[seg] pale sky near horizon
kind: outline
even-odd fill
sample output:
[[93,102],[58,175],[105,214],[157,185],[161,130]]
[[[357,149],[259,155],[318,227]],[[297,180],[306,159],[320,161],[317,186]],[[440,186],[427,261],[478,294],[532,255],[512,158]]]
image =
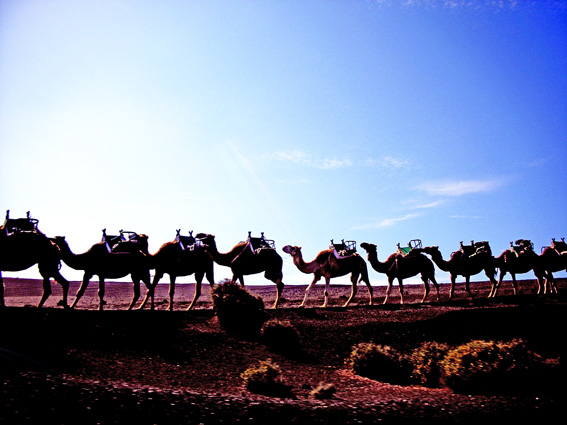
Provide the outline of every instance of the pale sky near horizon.
[[[537,253],[554,238],[567,237],[567,1],[467,1],[463,0],[381,1],[125,1],[4,0],[0,2],[0,211],[11,210],[11,217],[24,217],[28,209],[48,236],[64,235],[73,251],[81,253],[100,240],[102,228],[113,234],[122,229],[149,235],[151,253],[175,237],[175,230],[214,233],[220,251],[227,251],[250,232],[273,239],[284,260],[284,283],[307,284],[312,277],[301,274],[281,247],[299,244],[308,262],[334,238],[376,243],[381,261],[411,239],[421,238],[424,245],[438,245],[445,258],[459,248],[459,242],[487,240],[497,256],[519,237],[533,240]],[[386,283],[386,278],[369,267],[372,284]],[[80,280],[82,274],[63,266],[62,273],[69,279]],[[4,273],[9,276],[39,277],[36,266],[25,273]],[[227,268],[215,266],[216,280],[231,276]],[[260,275],[246,278],[246,283],[269,283]],[[438,281],[447,282],[449,277],[437,269]],[[193,275],[177,281],[194,282]],[[348,284],[348,277],[332,281]],[[486,280],[482,273],[473,280]],[[519,278],[534,278],[531,272]]]

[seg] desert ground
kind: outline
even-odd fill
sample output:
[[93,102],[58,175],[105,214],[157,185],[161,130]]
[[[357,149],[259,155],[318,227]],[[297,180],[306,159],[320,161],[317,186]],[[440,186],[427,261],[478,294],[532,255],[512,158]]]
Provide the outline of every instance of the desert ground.
[[[306,308],[299,309],[305,286],[285,286],[281,308],[267,311],[268,317],[292,322],[301,336],[301,352],[293,354],[272,351],[258,338],[245,338],[225,333],[212,312],[209,284],[203,286],[203,293],[195,310],[185,311],[194,293],[194,284],[177,285],[175,311],[165,311],[168,304],[168,284],[159,285],[155,296],[156,309],[125,311],[132,298],[132,283],[107,283],[105,311],[98,311],[97,283],[93,281],[74,311],[56,305],[61,298],[61,288],[52,282],[53,295],[41,309],[35,308],[41,296],[41,281],[4,278],[6,307],[0,310],[0,424],[7,424],[112,424],[116,423],[149,424],[173,423],[177,424],[392,423],[478,423],[483,420],[529,423],[552,419],[565,412],[566,390],[561,386],[543,391],[514,394],[458,394],[446,388],[429,388],[417,385],[395,385],[356,376],[343,365],[353,345],[363,341],[389,345],[402,351],[414,348],[425,341],[463,343],[475,339],[497,340],[524,339],[533,351],[548,358],[564,358],[566,345],[564,331],[567,315],[566,279],[559,280],[560,295],[535,295],[535,281],[520,281],[519,294],[513,297],[510,282],[504,281],[496,299],[486,299],[490,289],[486,282],[472,283],[474,299],[469,299],[461,283],[453,300],[448,301],[449,285],[441,285],[441,302],[437,301],[433,289],[424,305],[419,303],[424,291],[421,286],[405,286],[406,304],[400,305],[396,286],[387,305],[382,305],[386,287],[374,286],[375,306],[368,306],[367,288],[361,285],[352,306],[341,308],[350,293],[350,286],[331,285],[329,308],[320,308],[323,298],[323,286],[319,285],[310,294]],[[283,381],[293,389],[286,397],[270,397],[251,393],[245,389],[240,375],[245,369],[269,358],[280,366]],[[337,391],[331,399],[317,400],[308,395],[320,382],[334,384]],[[261,297],[268,308],[274,301],[275,285],[247,287],[249,291]],[[79,284],[73,281],[68,302],[72,302]]]

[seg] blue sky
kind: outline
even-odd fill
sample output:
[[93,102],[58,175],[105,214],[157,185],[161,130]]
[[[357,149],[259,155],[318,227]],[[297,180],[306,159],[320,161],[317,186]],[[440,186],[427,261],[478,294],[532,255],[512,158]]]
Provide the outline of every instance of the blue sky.
[[[554,237],[567,237],[566,161],[567,147],[567,1],[559,1],[177,1],[4,1],[0,2],[0,208],[15,217],[30,211],[48,236],[65,235],[75,253],[83,252],[100,240],[102,228],[113,234],[122,228],[150,235],[150,252],[173,239],[177,228],[215,234],[220,251],[227,251],[251,232],[273,238],[284,261],[284,283],[308,283],[311,277],[299,273],[282,247],[289,244],[302,246],[305,259],[310,260],[334,238],[376,243],[381,261],[411,239],[420,238],[425,245],[438,245],[445,256],[458,249],[460,241],[488,240],[497,255],[518,238],[532,239],[538,251]],[[386,276],[370,271],[371,283],[383,285]],[[230,276],[227,268],[215,267],[216,279]],[[62,273],[72,280],[81,278],[65,266]],[[246,282],[267,283],[260,275]],[[437,270],[439,281],[447,282],[449,277]],[[26,275],[39,276],[35,267]]]

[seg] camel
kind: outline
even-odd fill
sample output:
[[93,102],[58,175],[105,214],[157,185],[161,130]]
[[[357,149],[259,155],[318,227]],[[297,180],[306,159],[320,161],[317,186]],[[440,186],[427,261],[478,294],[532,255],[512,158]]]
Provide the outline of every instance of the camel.
[[498,282],[493,286],[488,298],[496,297],[499,288],[505,275],[509,272],[512,277],[513,293],[517,296],[517,287],[516,274],[522,274],[533,270],[535,276],[538,282],[538,287],[541,288],[545,277],[545,271],[541,264],[540,256],[534,252],[532,243],[528,240],[520,239],[515,242],[516,246],[510,241],[510,248],[504,251],[499,257],[495,258],[495,266],[500,269],[500,274]]
[[[230,267],[233,275],[232,282],[239,281],[242,286],[244,286],[244,275],[249,275],[264,272],[264,277],[276,284],[277,292],[275,301],[272,308],[277,308],[280,300],[284,285],[283,280],[283,273],[282,269],[283,261],[281,257],[274,248],[264,246],[260,246],[265,239],[255,238],[253,241],[250,237],[247,241],[238,243],[228,253],[220,253],[217,249],[215,236],[210,234],[200,233],[195,236],[201,240],[204,246],[205,250],[210,256],[214,262],[222,266]],[[258,245],[256,240],[260,240]]]
[[0,307],[5,307],[3,278],[2,271],[23,271],[37,264],[40,274],[43,279],[43,292],[38,307],[42,307],[52,292],[50,279],[52,278],[61,285],[63,291],[62,298],[58,305],[68,308],[67,300],[69,287],[69,281],[60,274],[61,256],[59,249],[47,236],[37,229],[37,220],[31,219],[28,212],[27,218],[21,219],[9,219],[9,210],[6,215],[6,221],[0,228]]
[[549,289],[549,294],[558,293],[557,285],[553,273],[558,271],[567,270],[567,244],[563,237],[560,242],[553,238],[551,246],[544,248],[540,257],[541,264],[545,272],[545,284],[543,288],[539,285],[537,294],[546,294]]
[[58,236],[52,239],[61,251],[63,263],[76,270],[83,270],[84,274],[82,282],[71,308],[75,307],[85,292],[92,277],[97,275],[99,279],[99,310],[103,311],[105,290],[105,278],[122,278],[130,274],[134,285],[134,296],[127,310],[131,310],[139,298],[140,294],[140,281],[144,282],[151,297],[151,308],[154,309],[153,298],[153,288],[150,281],[150,258],[143,252],[144,246],[147,252],[147,235],[137,235],[137,239],[142,249],[132,249],[134,243],[120,252],[110,252],[105,240],[93,245],[89,250],[81,254],[73,254],[64,236]]
[[399,252],[393,254],[383,263],[378,260],[377,251],[377,245],[364,242],[360,246],[368,252],[368,259],[373,269],[380,273],[385,273],[388,278],[388,286],[385,299],[383,303],[387,303],[392,287],[394,279],[397,279],[399,284],[399,290],[401,298],[400,303],[404,305],[403,283],[403,279],[412,277],[420,273],[424,286],[424,295],[421,301],[423,303],[426,299],[430,291],[429,280],[433,283],[437,292],[437,300],[440,301],[439,287],[435,279],[435,270],[434,265],[431,260],[424,255],[418,252],[414,252],[404,255]]
[[494,260],[488,242],[476,242],[472,241],[470,246],[464,246],[461,241],[461,249],[453,253],[448,261],[444,260],[438,246],[423,247],[422,251],[430,256],[433,261],[442,271],[450,273],[451,279],[451,283],[449,299],[453,298],[457,276],[463,276],[465,279],[465,289],[472,300],[474,298],[470,288],[470,277],[483,271],[489,279],[493,286],[496,284],[495,276],[496,272],[494,265]]
[[194,296],[187,310],[191,310],[194,306],[201,294],[201,287],[204,276],[206,276],[212,288],[214,285],[213,259],[205,252],[203,245],[193,237],[191,231],[189,237],[179,235],[181,230],[177,230],[177,235],[175,239],[162,245],[156,253],[150,256],[155,275],[152,284],[153,289],[145,298],[140,307],[142,309],[146,304],[149,295],[154,293],[156,286],[164,274],[168,274],[170,278],[169,297],[169,303],[168,310],[172,312],[174,303],[175,284],[177,276],[187,276],[195,273],[196,284]]
[[302,256],[301,247],[288,245],[282,248],[284,252],[291,255],[295,266],[302,272],[308,274],[314,274],[314,278],[310,284],[306,289],[303,301],[299,307],[304,307],[309,293],[317,282],[323,277],[325,278],[324,302],[322,307],[327,307],[328,302],[330,282],[331,278],[343,276],[350,273],[352,286],[350,297],[346,302],[343,307],[347,307],[356,294],[359,275],[361,281],[364,281],[368,288],[370,298],[369,305],[373,305],[373,289],[370,283],[366,264],[363,258],[357,253],[339,258],[335,254],[333,249],[327,249],[319,252],[313,261],[306,263]]

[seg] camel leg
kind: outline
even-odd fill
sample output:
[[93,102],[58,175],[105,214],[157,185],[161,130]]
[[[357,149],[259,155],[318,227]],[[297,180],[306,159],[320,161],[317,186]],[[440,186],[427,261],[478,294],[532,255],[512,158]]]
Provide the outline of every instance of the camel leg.
[[80,299],[84,294],[88,286],[90,280],[93,276],[92,274],[88,273],[85,272],[84,277],[83,275],[83,280],[79,289],[76,294],[75,299],[70,309],[74,309]]
[[404,305],[404,301],[403,284],[403,280],[402,278],[398,278],[399,289],[400,297],[401,297],[400,304]]
[[1,308],[5,307],[4,292],[4,283],[1,271],[0,272],[0,306]]
[[357,286],[358,276],[351,275],[351,284],[352,282],[351,290],[351,294],[349,298],[343,306],[343,307],[347,307],[354,297],[356,296],[357,292]]
[[512,279],[513,291],[514,295],[517,295],[517,284],[516,277],[514,273],[511,273]]
[[325,277],[325,281],[324,298],[324,302],[322,306],[324,308],[326,308],[328,304],[329,291],[330,285],[330,277]]
[[105,281],[103,277],[99,275],[99,288],[98,292],[99,300],[99,311],[102,311],[104,307],[105,303],[104,299],[105,291]]
[[194,296],[192,301],[188,307],[187,310],[191,310],[194,306],[201,294],[201,289],[202,281],[204,276],[203,273],[197,273],[195,274],[196,280],[195,291]]
[[427,277],[423,276],[422,275],[422,279],[424,287],[424,295],[421,301],[421,303],[424,303],[430,291],[429,280]]
[[315,277],[308,287],[306,288],[304,297],[303,302],[298,306],[300,307],[304,307],[309,293],[315,285],[316,283],[320,278],[321,277]]
[[133,297],[131,302],[128,308],[128,310],[132,310],[135,304],[139,298],[140,296],[140,282],[139,278],[132,276],[133,284]]
[[59,283],[61,285],[63,293],[62,296],[62,300],[57,303],[57,305],[63,306],[65,308],[69,308],[68,303],[68,294],[70,283],[67,279],[66,279],[57,271],[54,275],[54,277],[55,281]]
[[384,300],[383,304],[386,304],[389,298],[389,297],[393,284],[394,277],[388,277],[388,284],[386,292],[385,300]]
[[41,308],[50,295],[51,295],[52,291],[50,279],[49,277],[44,277],[43,282],[43,292],[42,297],[38,305],[38,308]]
[[[145,297],[138,309],[140,310],[144,309],[148,301],[149,299],[150,301],[152,311],[154,308],[153,304],[154,304],[153,296],[154,296],[156,287],[159,282],[164,275],[164,273],[160,271],[155,274],[153,281],[151,285],[151,291],[149,290],[149,286]],[[171,308],[172,303],[171,290],[171,285],[170,287],[170,310]]]
[[437,300],[437,302],[440,302],[440,295],[439,286],[434,276],[432,276],[431,275],[430,280],[433,284],[436,290]]
[[360,281],[364,281],[368,289],[369,293],[369,305],[373,305],[373,289],[368,279],[367,278],[363,280],[363,278],[360,278],[362,279],[358,282],[360,283]]
[[[142,275],[140,279],[142,280],[146,287],[146,295],[144,299],[145,300],[149,298],[150,300],[150,308],[152,311],[155,310],[154,296],[155,292],[155,287],[152,283],[151,280],[149,270],[146,272],[142,273]],[[141,306],[140,309],[142,308]]]
[[506,273],[506,272],[501,270],[498,282],[496,282],[495,286],[493,283],[492,288],[490,294],[489,292],[488,298],[492,298],[496,297],[499,287],[501,284]]
[[284,284],[281,279],[279,279],[275,282],[276,284],[277,291],[276,294],[276,298],[274,303],[272,307],[272,309],[276,309],[280,301],[281,296],[283,291],[284,285]]
[[470,276],[466,276],[465,279],[465,288],[471,299],[472,301],[474,298],[474,297],[471,291],[470,286]]
[[456,282],[456,275],[451,274],[451,282],[449,298],[451,301],[453,298]]

